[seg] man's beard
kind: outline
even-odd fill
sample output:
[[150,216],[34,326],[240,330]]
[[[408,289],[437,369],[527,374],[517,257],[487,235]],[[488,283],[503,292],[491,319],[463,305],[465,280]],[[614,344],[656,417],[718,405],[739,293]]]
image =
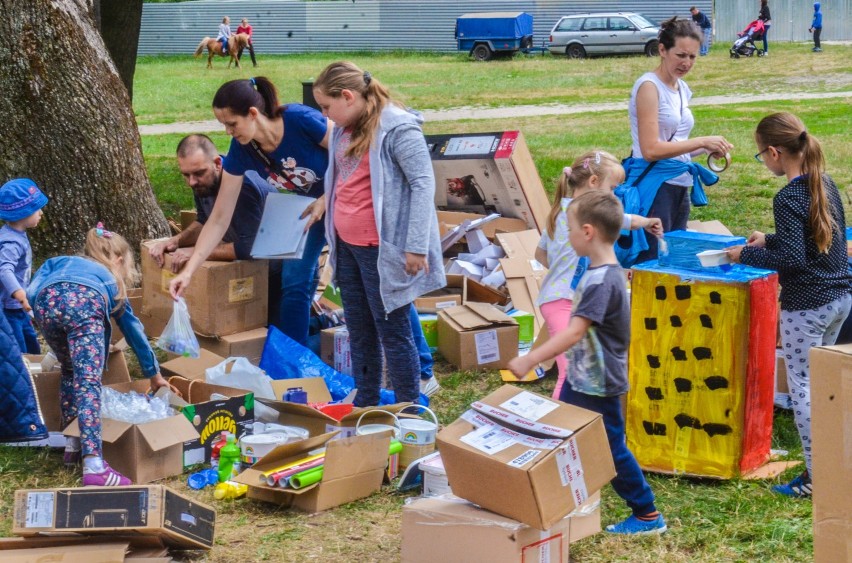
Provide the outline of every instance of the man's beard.
[[200,198],[213,197],[217,197],[220,186],[221,180],[221,174],[214,176],[214,181],[208,186],[197,186],[195,190],[196,196]]

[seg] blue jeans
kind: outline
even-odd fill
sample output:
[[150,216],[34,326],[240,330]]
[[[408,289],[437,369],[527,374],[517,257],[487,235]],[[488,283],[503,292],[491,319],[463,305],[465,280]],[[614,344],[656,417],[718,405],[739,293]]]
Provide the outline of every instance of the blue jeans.
[[[318,260],[326,241],[323,221],[317,221],[309,230],[302,258],[297,260],[282,260],[280,294],[271,296],[270,306],[275,308],[275,302],[278,302],[278,318],[272,323],[286,335],[303,346],[307,346],[310,314],[312,300],[318,284]],[[275,280],[276,276],[272,274],[269,280]]]
[[414,341],[418,351],[420,371],[420,379],[427,380],[433,377],[433,368],[434,360],[429,346],[426,340],[420,323],[419,316],[413,304],[410,307],[410,322]]
[[602,414],[605,427],[617,475],[611,483],[616,492],[627,504],[636,516],[642,516],[656,511],[653,494],[636,459],[626,445],[625,432],[625,423],[621,405],[620,396],[604,397],[590,395],[574,391],[567,379],[563,384],[560,401]]
[[398,402],[417,402],[419,398],[419,375],[420,367],[417,350],[412,333],[411,306],[407,305],[386,313],[380,290],[380,282],[378,270],[378,247],[365,247],[350,245],[339,239],[337,241],[336,277],[339,284],[350,338],[352,373],[358,392],[354,401],[355,407],[361,407],[378,405],[385,364]]
[[707,55],[712,44],[712,28],[702,28],[702,40],[700,48],[700,55]]
[[765,29],[763,35],[763,48],[764,52],[768,52],[768,39],[767,41],[769,29],[771,28],[771,25],[765,25]]
[[36,332],[33,326],[29,315],[21,309],[11,309],[5,308],[4,312],[17,342],[22,352],[28,354],[40,354],[41,351]]

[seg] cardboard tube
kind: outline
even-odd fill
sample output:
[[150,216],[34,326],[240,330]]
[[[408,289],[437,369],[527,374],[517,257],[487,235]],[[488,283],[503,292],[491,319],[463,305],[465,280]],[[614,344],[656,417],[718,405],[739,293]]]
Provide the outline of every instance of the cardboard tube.
[[294,489],[300,489],[321,481],[323,473],[323,467],[321,466],[316,468],[310,469],[292,476],[290,479],[290,486]]
[[324,457],[304,463],[282,471],[275,473],[268,477],[266,483],[270,486],[275,486],[277,482],[282,487],[286,486],[288,477],[309,469],[322,465],[324,462]]

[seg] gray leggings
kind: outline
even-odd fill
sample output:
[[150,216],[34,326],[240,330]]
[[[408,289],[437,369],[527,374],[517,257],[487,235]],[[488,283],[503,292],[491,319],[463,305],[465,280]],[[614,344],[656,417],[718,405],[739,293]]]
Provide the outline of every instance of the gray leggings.
[[810,348],[817,346],[832,345],[836,342],[840,329],[852,306],[852,296],[848,294],[843,297],[816,309],[799,311],[781,311],[781,340],[786,361],[788,385],[792,402],[795,422],[801,439],[807,470],[811,473],[811,411],[809,354]]

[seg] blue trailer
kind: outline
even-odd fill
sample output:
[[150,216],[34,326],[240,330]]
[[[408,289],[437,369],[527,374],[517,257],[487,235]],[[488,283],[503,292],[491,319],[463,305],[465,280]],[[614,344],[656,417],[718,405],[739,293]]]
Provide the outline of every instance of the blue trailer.
[[533,47],[533,15],[523,12],[488,12],[465,14],[457,18],[455,34],[459,50],[468,52],[475,60],[484,61],[489,60],[496,55],[511,55],[520,50],[527,51]]

